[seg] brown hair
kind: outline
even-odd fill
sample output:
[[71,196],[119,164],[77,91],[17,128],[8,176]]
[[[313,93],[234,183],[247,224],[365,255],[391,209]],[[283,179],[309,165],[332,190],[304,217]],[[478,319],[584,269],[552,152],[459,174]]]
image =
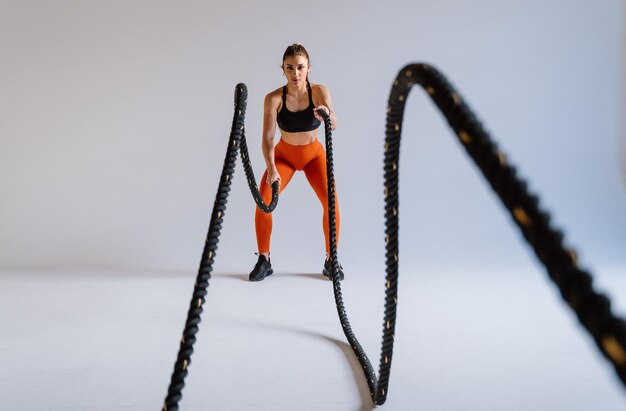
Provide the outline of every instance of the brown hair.
[[307,51],[303,45],[299,43],[295,43],[287,47],[283,55],[283,64],[287,57],[292,57],[296,56],[301,55],[306,57],[310,65],[310,59]]

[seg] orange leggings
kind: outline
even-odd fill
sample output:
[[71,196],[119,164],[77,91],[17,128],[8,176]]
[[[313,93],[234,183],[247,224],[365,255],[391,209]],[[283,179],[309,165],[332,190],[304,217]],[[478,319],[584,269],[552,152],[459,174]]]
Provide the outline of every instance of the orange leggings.
[[[323,208],[323,214],[322,223],[325,240],[326,253],[330,253],[329,217],[326,162],[326,156],[324,148],[320,141],[316,139],[311,143],[304,145],[292,145],[280,139],[274,150],[274,156],[276,167],[281,178],[280,193],[284,190],[297,170],[302,170],[321,203]],[[265,213],[256,206],[255,217],[255,225],[258,249],[258,253],[270,253],[270,240],[272,229],[272,213]],[[271,201],[271,186],[266,183],[267,169],[260,182],[260,192],[263,199],[266,204]],[[336,239],[338,244],[340,225],[340,218],[335,184]]]

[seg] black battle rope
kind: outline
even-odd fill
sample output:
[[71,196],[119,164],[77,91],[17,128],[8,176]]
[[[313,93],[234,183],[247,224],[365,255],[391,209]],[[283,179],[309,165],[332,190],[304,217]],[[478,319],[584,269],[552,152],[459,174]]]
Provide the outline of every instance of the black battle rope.
[[[383,339],[378,380],[370,362],[351,329],[343,303],[340,284],[337,278],[337,264],[334,178],[331,124],[327,114],[320,111],[325,123],[329,206],[329,219],[333,286],[337,309],[343,330],[365,373],[373,402],[379,406],[386,401],[393,346],[397,303],[399,198],[398,194],[399,152],[402,122],[406,98],[413,85],[418,84],[425,89],[442,112],[468,153],[476,163],[511,214],[513,219],[558,287],[564,299],[576,313],[581,324],[589,331],[600,350],[613,365],[622,382],[626,387],[626,322],[612,314],[608,298],[593,289],[591,275],[577,267],[577,252],[563,247],[563,232],[551,227],[548,213],[539,209],[539,197],[528,193],[527,183],[517,176],[516,169],[512,167],[466,104],[441,73],[431,66],[424,64],[410,64],[400,71],[392,87],[387,114],[384,168],[385,173],[386,277],[385,317],[383,325]],[[241,143],[241,156],[251,192],[258,206],[265,212],[271,212],[276,206],[278,194],[277,182],[273,184],[273,197],[269,206],[264,204],[258,191],[248,156],[243,123],[245,114],[247,92],[245,85],[240,83],[236,87],[235,112],[228,148],[204,250],[177,359],[163,410],[177,410],[193,348],[214,258],[238,148]]]
[[[626,388],[626,322],[612,314],[609,299],[592,288],[592,275],[577,266],[577,252],[563,246],[563,232],[550,226],[550,214],[540,209],[538,196],[529,193],[526,182],[517,176],[516,168],[508,164],[507,159],[491,139],[469,107],[441,73],[433,67],[425,64],[406,65],[398,74],[390,93],[386,129],[385,158],[386,223],[389,242],[397,243],[398,220],[396,211],[398,190],[398,166],[400,135],[406,98],[413,85],[418,84],[424,88],[445,117],[462,144],[507,208],[523,235],[547,270],[549,276],[558,287],[564,300],[575,312],[580,322],[591,335],[601,352],[613,365],[618,376]],[[396,278],[397,262],[390,258],[390,244],[387,248],[387,268],[388,278]]]
[[235,164],[238,149],[241,144],[241,155],[249,186],[256,203],[259,208],[266,212],[274,211],[278,201],[278,182],[272,183],[272,200],[268,206],[264,203],[257,188],[252,168],[249,159],[244,130],[244,122],[247,99],[247,90],[245,84],[239,83],[235,91],[235,108],[230,137],[214,205],[209,228],[198,272],[183,334],[181,338],[179,351],[165,401],[163,410],[177,410],[181,398],[188,367],[190,363],[199,323],[210,277],[221,229]]

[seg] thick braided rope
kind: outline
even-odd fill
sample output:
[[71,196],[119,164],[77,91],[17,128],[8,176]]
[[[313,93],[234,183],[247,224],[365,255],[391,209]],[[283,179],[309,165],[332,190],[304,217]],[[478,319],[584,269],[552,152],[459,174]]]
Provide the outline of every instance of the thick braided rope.
[[[241,157],[249,188],[257,206],[265,213],[271,213],[276,208],[279,194],[278,184],[276,181],[272,186],[272,198],[269,205],[265,204],[259,191],[249,157],[246,138],[245,137],[245,126],[242,130],[239,144]],[[239,111],[239,115],[242,116],[241,111]],[[243,122],[243,117],[241,121]]]
[[[390,93],[386,129],[385,158],[385,185],[388,238],[390,242],[397,242],[397,222],[396,209],[398,188],[397,184],[399,148],[404,108],[407,96],[413,85],[421,85],[444,115],[462,145],[484,175],[500,198],[536,255],[546,268],[550,279],[557,285],[564,300],[576,314],[579,321],[591,335],[600,351],[613,366],[622,383],[626,386],[626,322],[612,313],[609,298],[595,291],[592,285],[592,276],[577,265],[577,254],[574,250],[563,246],[563,232],[550,226],[550,215],[539,207],[539,198],[528,191],[526,182],[518,176],[515,167],[511,166],[505,156],[491,139],[471,110],[442,74],[433,67],[425,64],[409,64],[399,72]],[[387,269],[389,275],[390,259],[388,246]]]
[[[377,405],[382,405],[386,399],[391,362],[395,324],[397,296],[396,290],[397,280],[397,269],[387,276],[387,284],[383,338],[379,371],[380,378],[377,377],[370,361],[353,332],[344,306],[340,282],[337,277],[338,270],[337,259],[335,197],[335,189],[331,121],[327,113],[321,110],[317,112],[324,118],[327,165],[327,176],[330,242],[330,254],[332,266],[332,274],[334,295],[338,314],[343,331],[364,372],[372,400]],[[387,244],[388,255],[398,256],[397,242]]]
[[238,151],[241,145],[241,156],[251,192],[258,206],[265,212],[270,212],[276,207],[278,200],[278,182],[272,183],[272,201],[268,206],[264,203],[257,188],[249,158],[244,135],[244,122],[247,99],[247,90],[245,84],[241,83],[236,86],[235,97],[235,111],[229,141],[206,240],[183,333],[177,358],[164,404],[163,410],[178,410],[178,403],[182,397],[182,391],[193,351],[193,345],[196,340],[195,336],[199,329],[200,318],[208,287],[224,215]]
[[[510,212],[514,220],[558,287],[564,299],[576,313],[580,321],[593,337],[602,353],[613,364],[618,375],[626,387],[626,323],[612,314],[609,299],[593,290],[591,275],[579,269],[576,264],[576,252],[562,246],[563,235],[561,231],[550,228],[550,216],[538,207],[539,198],[528,193],[527,184],[516,176],[516,169],[508,164],[506,158],[492,141],[487,133],[460,96],[437,70],[425,64],[410,64],[400,71],[393,85],[389,100],[386,131],[384,168],[385,172],[386,264],[386,290],[383,341],[378,380],[370,362],[351,329],[343,303],[340,284],[336,277],[337,273],[336,231],[332,136],[329,118],[321,113],[325,121],[331,245],[332,273],[335,298],[342,328],[365,373],[374,404],[381,405],[386,399],[394,337],[397,300],[399,199],[398,194],[399,148],[405,101],[412,86],[417,83],[424,87],[446,118],[470,156],[476,163]],[[238,84],[236,94],[236,107],[231,136],[201,264],[178,357],[163,410],[177,410],[199,322],[220,230],[238,145],[244,136],[243,118],[245,111],[245,85]],[[260,205],[254,193],[256,186],[253,175],[246,170],[249,185],[257,203],[264,211],[276,206],[277,184],[273,185],[273,198],[271,206]],[[242,158],[245,167],[249,160],[244,140]]]

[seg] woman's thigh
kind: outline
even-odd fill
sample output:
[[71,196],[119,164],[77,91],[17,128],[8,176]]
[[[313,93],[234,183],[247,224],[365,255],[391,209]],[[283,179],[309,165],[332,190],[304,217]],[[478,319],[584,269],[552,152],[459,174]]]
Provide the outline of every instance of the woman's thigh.
[[306,165],[303,170],[311,186],[319,199],[323,202],[327,201],[328,195],[326,161],[326,156],[324,151],[322,149],[322,153]]
[[[279,193],[280,193],[284,190],[291,180],[296,170],[292,165],[283,159],[279,157],[275,156],[275,164],[278,172],[281,178]],[[266,181],[268,173],[266,169],[261,179],[260,186],[259,190],[264,201],[267,202],[271,200],[271,194],[272,192],[271,187]]]

